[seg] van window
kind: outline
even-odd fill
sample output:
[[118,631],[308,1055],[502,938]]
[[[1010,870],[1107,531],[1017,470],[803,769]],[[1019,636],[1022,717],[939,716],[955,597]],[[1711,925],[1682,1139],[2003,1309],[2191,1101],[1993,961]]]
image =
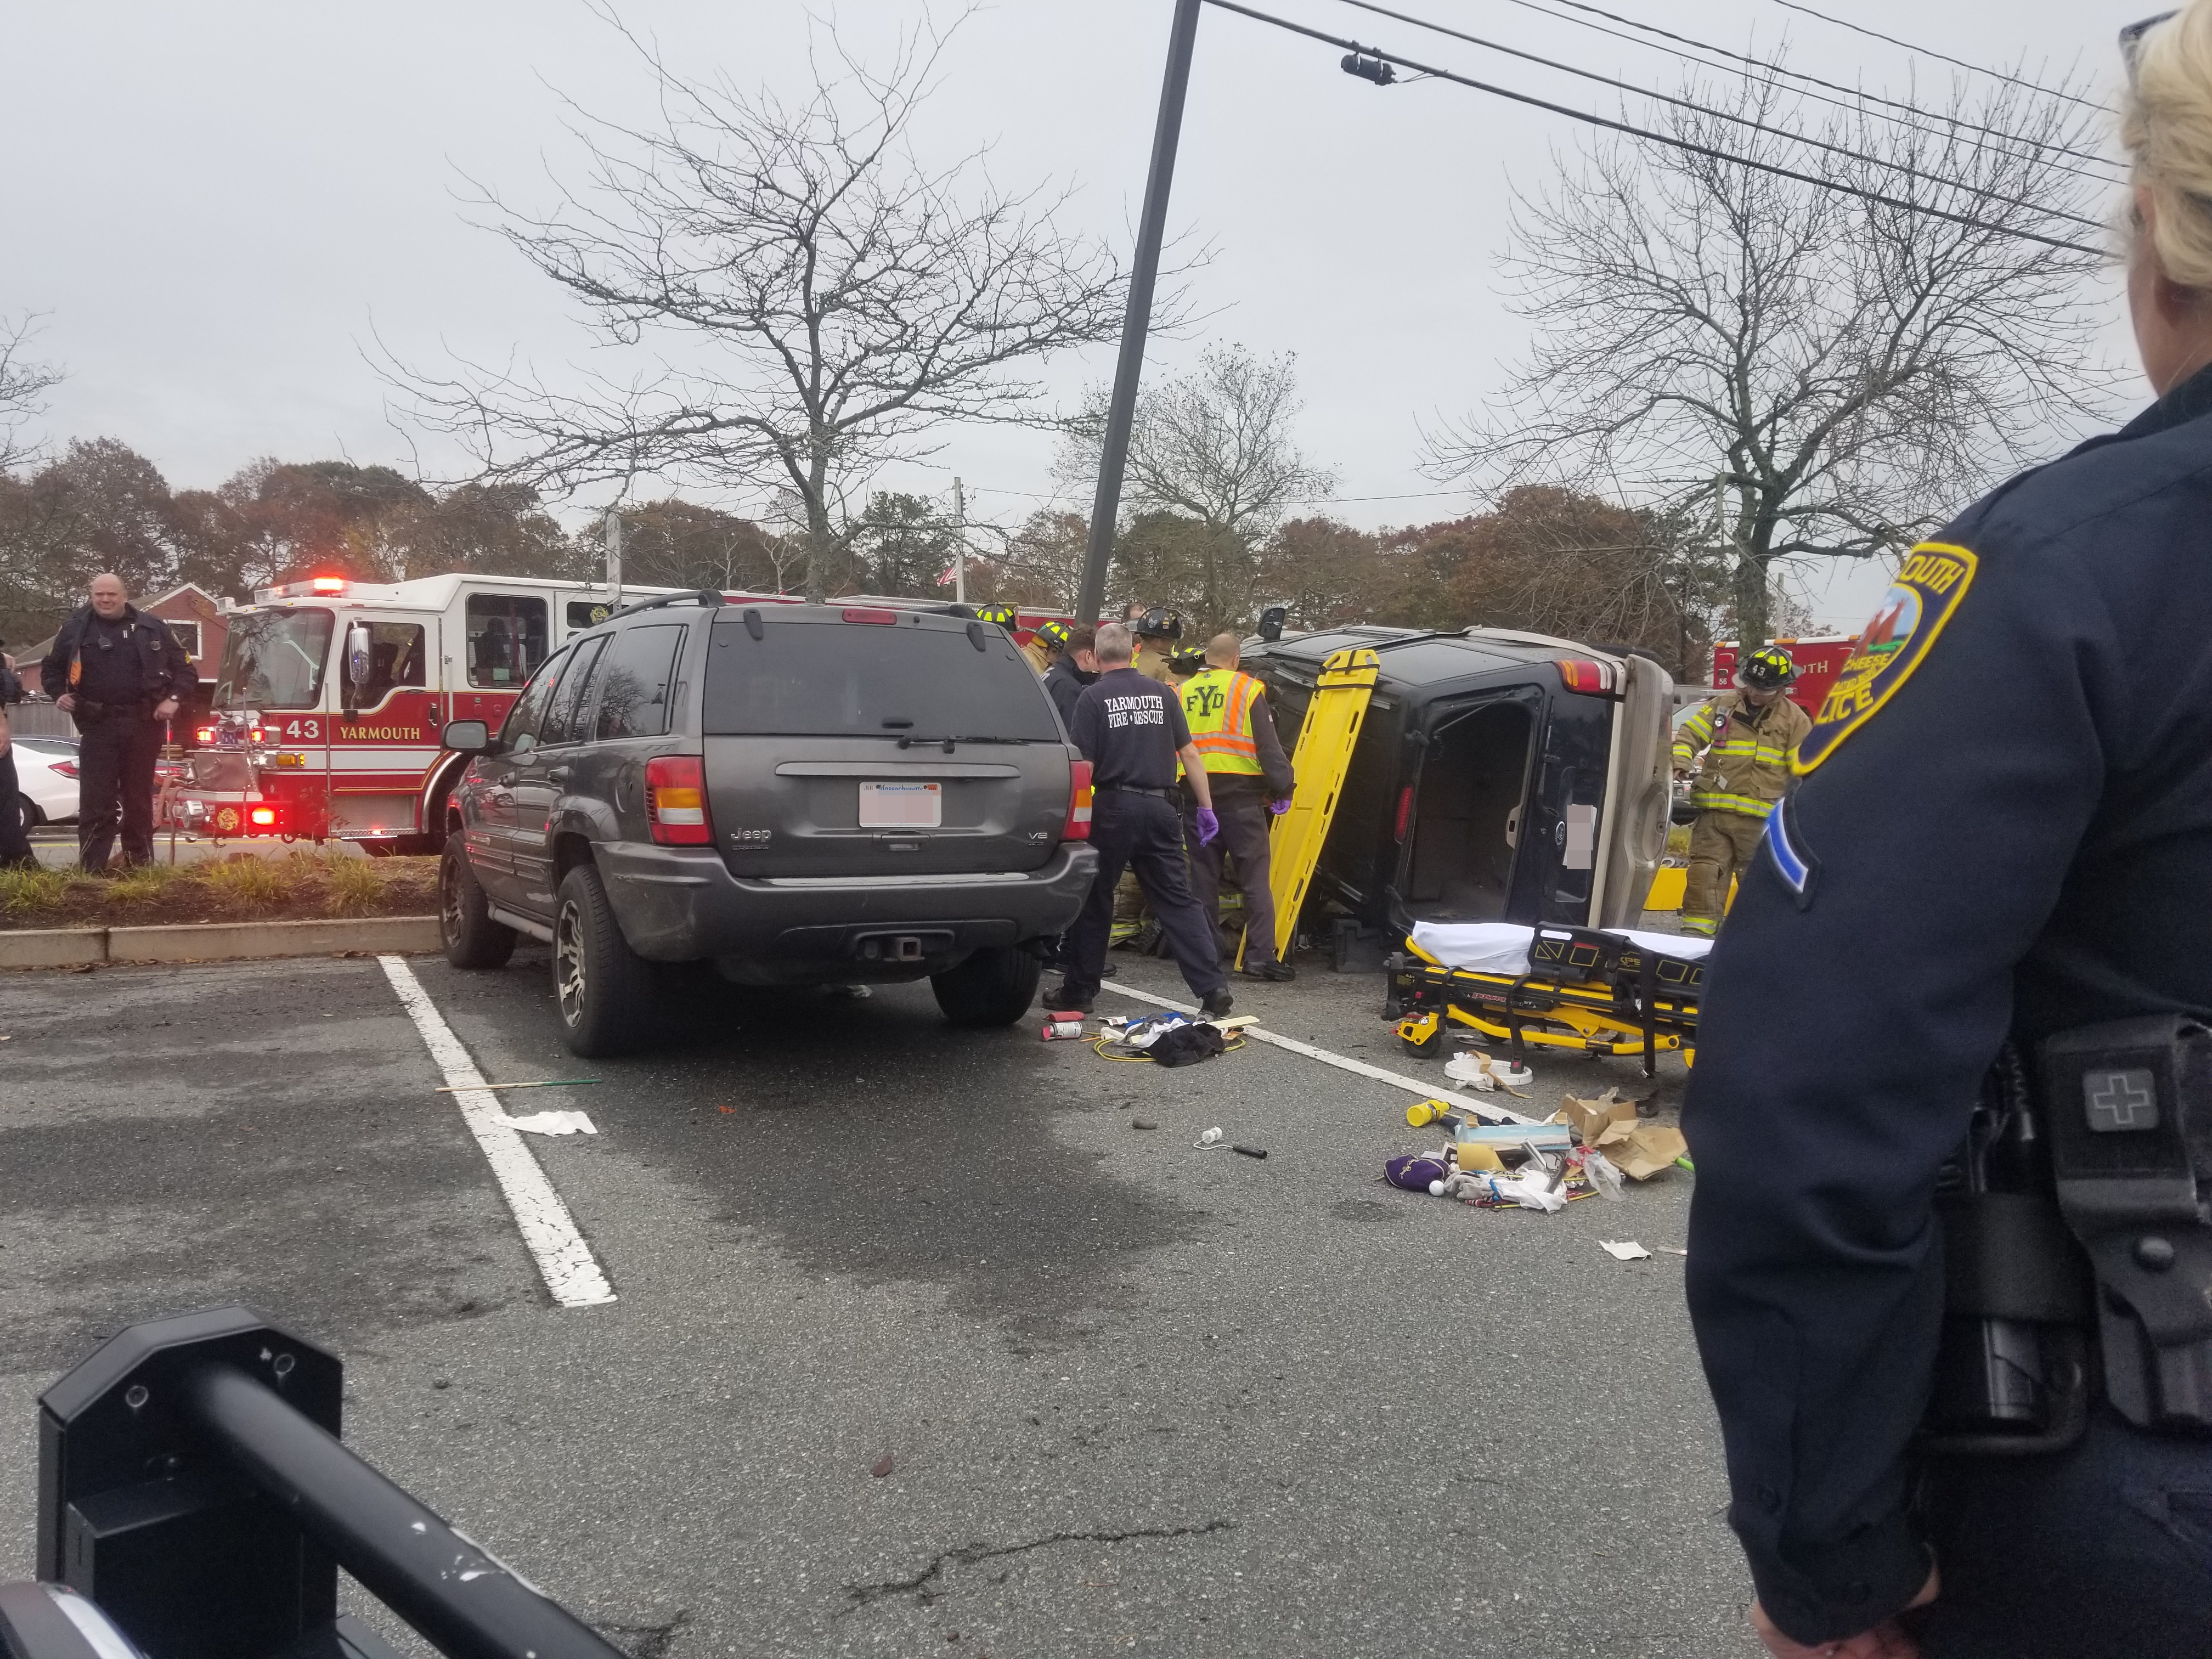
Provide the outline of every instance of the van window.
[[475,592],[467,598],[465,611],[465,637],[468,684],[473,687],[511,689],[521,685],[546,655],[548,636],[546,604],[541,598]]
[[580,728],[580,717],[593,677],[592,671],[606,641],[604,636],[582,641],[573,649],[568,665],[553,694],[538,731],[538,744],[542,747],[578,741],[586,734]]
[[681,624],[633,628],[615,636],[599,675],[599,687],[592,735],[598,740],[662,735],[669,729],[669,693],[678,653],[688,629]]
[[516,750],[519,740],[527,736],[534,744],[548,701],[567,659],[564,654],[557,654],[544,665],[510,708],[500,733],[502,744],[509,751]]
[[976,651],[964,630],[896,625],[781,622],[764,617],[761,639],[755,641],[740,621],[715,621],[704,687],[705,731],[708,735],[890,736],[909,733],[918,739],[966,735],[1058,743],[1061,735],[1042,684],[1003,630],[991,629],[984,650]]

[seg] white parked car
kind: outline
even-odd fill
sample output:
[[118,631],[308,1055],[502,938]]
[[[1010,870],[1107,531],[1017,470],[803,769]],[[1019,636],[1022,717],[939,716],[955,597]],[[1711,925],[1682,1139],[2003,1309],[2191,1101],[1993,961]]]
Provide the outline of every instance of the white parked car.
[[12,739],[18,787],[23,803],[23,821],[26,830],[76,820],[78,812],[77,743],[76,739],[49,736],[15,734]]

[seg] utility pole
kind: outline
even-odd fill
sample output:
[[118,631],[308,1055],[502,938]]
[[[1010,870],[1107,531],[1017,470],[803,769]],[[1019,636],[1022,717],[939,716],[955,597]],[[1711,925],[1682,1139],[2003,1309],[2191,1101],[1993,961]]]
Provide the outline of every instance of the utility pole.
[[957,476],[953,482],[955,547],[955,564],[954,575],[956,604],[965,604],[964,566],[965,562],[965,525],[963,487],[962,479]]
[[623,522],[618,504],[607,509],[603,520],[606,564],[606,580],[611,610],[620,607],[623,581]]
[[1100,468],[1076,611],[1077,626],[1093,625],[1101,612],[1152,310],[1170,194],[1201,0],[1176,0],[1151,163],[1132,270],[1124,329],[1101,452]]

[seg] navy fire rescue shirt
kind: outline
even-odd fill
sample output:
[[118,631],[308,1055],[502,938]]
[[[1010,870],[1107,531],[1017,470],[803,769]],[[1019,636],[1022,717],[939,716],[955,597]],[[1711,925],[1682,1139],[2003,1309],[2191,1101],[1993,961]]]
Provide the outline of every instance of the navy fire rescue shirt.
[[1687,1261],[1689,1308],[1723,1431],[1735,1527],[1767,1612],[1790,1637],[1809,1645],[1857,1633],[1900,1609],[1923,1584],[1929,1562],[1906,1516],[1907,1448],[1929,1391],[1944,1290],[1931,1194],[1939,1168],[1961,1144],[1979,1082],[2009,1032],[2027,1042],[2068,1026],[2146,1013],[2212,1010],[2212,370],[2190,380],[2124,429],[2005,484],[1908,556],[1798,750],[1796,791],[1774,814],[1711,959],[1683,1122],[1697,1168]]
[[1070,726],[1071,736],[1094,766],[1094,788],[1105,789],[1119,787],[1171,789],[1177,781],[1177,751],[1191,741],[1178,691],[1126,665],[1103,674],[1078,697]]

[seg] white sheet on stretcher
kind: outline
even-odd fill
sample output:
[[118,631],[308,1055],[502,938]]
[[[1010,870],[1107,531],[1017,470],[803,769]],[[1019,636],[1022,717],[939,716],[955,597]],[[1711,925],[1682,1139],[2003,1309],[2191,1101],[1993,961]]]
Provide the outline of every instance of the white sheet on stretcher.
[[[1528,954],[1534,930],[1528,926],[1502,923],[1415,923],[1410,937],[1414,945],[1446,967],[1519,975],[1528,971]],[[1700,960],[1711,950],[1712,939],[1622,928],[1605,930],[1660,954],[1687,960]]]

